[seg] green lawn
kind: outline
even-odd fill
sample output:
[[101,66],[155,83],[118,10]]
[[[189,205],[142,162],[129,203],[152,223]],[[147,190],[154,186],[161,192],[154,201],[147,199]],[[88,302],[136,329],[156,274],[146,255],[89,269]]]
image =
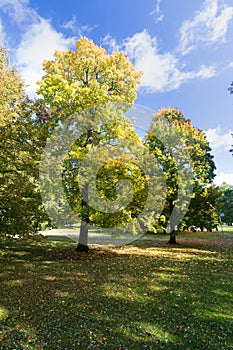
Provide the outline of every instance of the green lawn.
[[233,235],[233,226],[221,225],[220,225],[218,229],[219,231],[223,232],[232,233]]
[[0,321],[0,349],[43,349],[47,350],[60,349],[64,350],[81,349],[167,349],[224,350],[233,349],[233,238],[224,238],[217,234],[192,235],[178,237],[179,245],[171,247],[161,240],[139,241],[121,248],[91,249],[88,254],[84,253],[78,254],[74,252],[75,244],[67,239],[44,238],[36,241],[1,242]]

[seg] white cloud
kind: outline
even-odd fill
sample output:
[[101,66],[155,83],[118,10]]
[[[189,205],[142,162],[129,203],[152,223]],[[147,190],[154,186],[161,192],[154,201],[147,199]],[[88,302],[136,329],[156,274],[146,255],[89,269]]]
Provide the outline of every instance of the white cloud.
[[216,74],[216,69],[214,65],[210,66],[201,65],[198,71],[195,73],[194,74],[193,78],[195,78],[208,79],[213,77],[216,76],[217,72]]
[[[19,31],[21,35],[21,39],[16,49],[12,50],[13,60],[26,84],[28,93],[34,95],[36,90],[38,87],[36,82],[42,78],[43,73],[42,64],[45,59],[52,59],[55,50],[66,50],[72,46],[76,40],[76,36],[65,38],[64,34],[55,30],[49,20],[42,18],[34,9],[29,6],[29,0],[0,0],[0,7],[9,17],[14,24],[18,25]],[[72,29],[70,28],[75,25],[75,16],[67,25],[67,29]],[[0,27],[0,34],[1,32],[1,25]]]
[[217,128],[209,129],[205,132],[208,140],[213,151],[217,152],[216,151],[221,149],[224,150],[228,150],[230,149],[232,144],[233,144],[233,140],[232,136],[233,130],[224,131],[218,126]]
[[[232,134],[233,130],[223,130],[220,126],[216,127],[218,128],[208,129],[205,133],[210,144],[211,150],[212,148],[211,154],[214,155],[214,159],[217,170],[216,176],[214,180],[215,184],[219,186],[224,182],[226,182],[233,185],[233,173],[231,172],[233,169],[233,158],[229,151],[233,142]],[[218,169],[225,169],[225,171],[220,171],[220,173]]]
[[72,19],[64,23],[63,26],[64,28],[70,30],[74,31],[76,29],[77,25],[76,16],[73,16]]
[[223,182],[225,182],[231,185],[233,185],[233,173],[228,174],[221,172],[219,172],[221,173],[216,176],[214,181],[217,186],[219,186],[223,184]]
[[4,39],[5,35],[4,30],[1,19],[0,20],[0,45],[3,45],[4,41]]
[[156,2],[155,9],[149,14],[151,15],[155,18],[154,19],[155,24],[162,21],[164,19],[164,15],[162,13],[160,8],[161,2],[163,0],[157,0]]
[[[41,79],[42,73],[42,62],[46,59],[51,59],[55,50],[66,50],[72,46],[77,37],[83,34],[91,31],[96,27],[83,26],[78,24],[75,16],[63,25],[63,29],[76,33],[76,36],[71,37],[67,37],[62,33],[56,30],[49,21],[41,17],[29,4],[29,0],[0,0],[0,8],[6,12],[14,22],[18,25],[19,31],[22,35],[22,39],[15,51],[15,63],[19,68],[20,73],[29,86],[28,91],[33,94],[36,89],[36,81]],[[194,79],[207,79],[216,76],[216,67],[213,65],[205,66],[204,64],[189,71],[182,62],[180,57],[173,52],[161,52],[158,42],[156,37],[151,37],[145,29],[144,31],[137,33],[119,43],[108,34],[103,39],[102,44],[108,46],[111,51],[126,50],[133,62],[137,70],[142,70],[144,73],[140,87],[144,88],[147,92],[163,92],[177,89],[183,84]],[[183,52],[189,50],[195,43],[196,38],[204,41],[204,34],[208,33],[207,38],[210,42],[219,39],[224,40],[228,24],[233,14],[233,7],[222,6],[220,12],[217,0],[205,0],[203,10],[198,12],[193,19],[183,23],[181,30],[183,37]],[[157,0],[155,4],[155,9],[151,14],[157,16],[157,22],[161,15],[161,0]],[[202,24],[204,30],[199,31],[199,24]]]
[[[217,64],[208,64],[208,66],[204,64],[188,69],[185,64],[184,55],[192,51],[201,42],[206,44],[215,43],[223,43],[226,39],[226,35],[229,24],[233,16],[233,7],[222,4],[224,3],[219,4],[219,0],[205,0],[202,9],[195,14],[193,19],[184,21],[180,28],[181,36],[181,40],[177,48],[173,51],[161,52],[156,36],[151,37],[146,30],[136,33],[132,36],[127,38],[120,44],[113,38],[109,34],[105,37],[103,42],[113,51],[122,49],[126,51],[133,62],[136,69],[143,72],[142,82],[139,88],[143,88],[149,93],[170,91],[177,89],[183,84],[195,79],[203,80],[217,76]],[[160,6],[162,0],[157,0],[155,6],[155,10],[150,14],[158,16],[161,12]]]
[[233,61],[231,62],[230,62],[228,66],[229,68],[233,68]]
[[181,27],[180,32],[181,37],[180,44],[178,49],[181,54],[185,55],[189,53],[198,46],[199,43],[210,44],[226,42],[226,35],[228,28],[229,24],[233,17],[233,7],[225,5],[220,6],[218,0],[205,0],[202,9],[198,11],[193,19],[184,21]]
[[90,33],[99,26],[97,25],[90,26],[88,25],[83,25],[79,24],[77,28],[76,26],[76,29],[79,35],[82,36],[85,34],[89,34]]
[[109,51],[113,52],[118,51],[122,49],[122,45],[119,45],[116,40],[117,39],[113,38],[110,34],[106,34],[102,40],[102,45],[107,46],[109,50]]
[[[168,91],[179,88],[184,83],[192,79],[198,78],[201,79],[207,79],[215,76],[216,72],[214,66],[207,67],[203,65],[199,67],[199,69],[195,71],[184,71],[182,66],[178,58],[174,54],[169,52],[165,53],[160,53],[156,37],[151,37],[146,30],[145,30],[128,38],[123,42],[123,46],[131,59],[133,60],[135,68],[139,71],[143,71],[142,82],[140,86],[145,88],[149,92],[161,92]],[[116,44],[113,38],[113,45],[117,45]]]
[[94,30],[97,26],[96,25],[92,26],[86,25],[82,25],[77,22],[76,16],[73,16],[71,20],[68,21],[63,24],[63,28],[72,32],[79,36],[83,36],[84,34],[88,34]]
[[14,22],[15,23],[20,24],[24,22],[24,23],[30,21],[34,21],[39,18],[38,14],[33,8],[29,7],[29,0],[0,0],[0,7],[3,11],[7,13]]
[[45,59],[52,59],[55,50],[67,50],[75,42],[75,38],[73,37],[66,39],[63,34],[56,31],[51,25],[49,21],[41,18],[40,21],[29,26],[23,37],[23,39],[18,47],[15,52],[15,56],[16,62],[22,77],[25,81],[28,86],[27,91],[32,94],[34,94],[37,88],[36,82],[41,79],[43,73],[42,68],[42,64]]
[[[54,28],[49,20],[42,18],[30,4],[29,0],[0,0],[0,9],[6,13],[14,24],[18,26],[18,30],[21,37],[19,44],[15,49],[11,50],[12,54],[12,58],[25,82],[28,94],[34,95],[38,87],[36,82],[42,78],[43,72],[42,62],[47,59],[52,59],[55,50],[66,50],[74,46],[76,40],[84,33],[89,33],[97,26],[91,26],[78,24],[75,15],[71,20],[64,23],[63,28],[70,32],[68,37]],[[1,34],[4,34],[4,28],[2,27],[0,22],[0,39],[2,39]],[[6,46],[10,46],[10,39],[9,41]],[[70,33],[76,33],[72,37]]]

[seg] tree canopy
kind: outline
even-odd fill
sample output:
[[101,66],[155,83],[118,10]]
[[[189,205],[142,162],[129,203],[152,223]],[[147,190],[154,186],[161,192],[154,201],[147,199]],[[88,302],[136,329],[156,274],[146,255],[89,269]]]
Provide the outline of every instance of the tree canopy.
[[225,183],[223,183],[220,187],[220,191],[222,192],[222,196],[220,197],[218,202],[219,210],[221,217],[221,221],[229,225],[232,225],[233,223],[233,186]]
[[181,228],[195,231],[199,230],[203,231],[205,229],[211,232],[213,229],[217,229],[219,222],[219,201],[222,195],[222,193],[219,188],[212,183],[212,184],[205,187],[200,191],[197,191],[194,196],[191,200],[190,204],[189,209],[185,216]]
[[35,124],[31,116],[31,112],[30,105],[24,91],[24,85],[16,70],[11,68],[9,64],[7,50],[0,48],[0,69],[1,79],[0,102],[0,147],[1,151],[0,166],[0,230],[2,235],[21,235],[30,233],[35,231],[41,218],[42,212],[38,183],[36,182],[39,157],[37,140],[38,136],[36,132]]
[[[158,160],[163,170],[166,180],[167,194],[166,192],[167,199],[162,216],[158,222],[164,222],[166,228],[174,209],[181,212],[185,201],[185,196],[178,205],[179,192],[185,191],[189,188],[193,187],[193,196],[190,190],[188,200],[200,193],[205,185],[211,183],[214,177],[215,163],[214,165],[213,157],[210,153],[211,149],[203,131],[193,126],[190,120],[185,118],[181,112],[175,108],[166,108],[158,111],[153,117],[152,123],[147,135],[146,142],[153,153]],[[170,229],[170,243],[175,243],[175,224]],[[191,166],[192,173],[181,175]],[[185,181],[186,185],[181,183]],[[160,135],[163,135],[162,140]]]
[[[0,94],[0,146],[1,150],[0,167],[0,229],[3,234],[26,234],[34,231],[46,217],[40,195],[39,173],[41,162],[41,154],[47,157],[46,167],[51,169],[50,186],[52,191],[48,192],[47,208],[55,214],[62,224],[72,222],[73,216],[63,210],[64,201],[68,201],[69,205],[81,220],[80,241],[83,250],[87,249],[87,240],[88,228],[91,224],[110,228],[133,222],[136,217],[149,222],[152,216],[154,227],[160,226],[170,231],[170,242],[175,243],[176,230],[186,227],[195,226],[211,230],[217,225],[221,192],[213,184],[215,165],[209,144],[203,131],[193,126],[191,121],[183,116],[182,112],[175,108],[164,108],[155,113],[149,130],[143,142],[136,133],[133,125],[124,114],[134,103],[142,73],[135,70],[132,63],[123,52],[115,52],[108,54],[105,49],[94,44],[92,40],[82,37],[76,44],[76,50],[56,51],[52,60],[45,61],[43,65],[44,73],[37,92],[41,96],[32,102],[25,93],[23,82],[16,70],[9,66],[7,49],[0,48],[0,70],[2,84]],[[62,203],[58,200],[60,182],[52,178],[58,169],[62,175],[62,187],[66,196]],[[223,191],[227,204],[233,189],[227,188]],[[227,207],[223,206],[225,219],[231,223]],[[166,184],[166,190],[155,178],[162,180],[162,176]],[[147,206],[149,202],[154,204],[154,210],[149,211]],[[154,188],[150,187],[148,179],[152,180]],[[158,167],[151,164],[158,162]],[[64,156],[64,146],[67,151]]]
[[[50,112],[50,116],[45,124],[61,126],[63,122],[75,114],[76,120],[85,130],[81,135],[77,135],[77,139],[65,161],[64,180],[66,190],[73,207],[80,213],[82,221],[80,235],[84,243],[78,247],[87,246],[87,225],[95,219],[103,220],[103,215],[95,215],[88,205],[88,198],[89,184],[87,180],[84,182],[82,191],[77,190],[77,184],[75,185],[78,170],[85,156],[100,143],[107,142],[115,138],[123,138],[127,134],[139,141],[129,122],[121,113],[128,109],[134,102],[141,73],[137,72],[130,61],[123,52],[114,52],[109,55],[103,48],[96,45],[90,40],[84,37],[76,42],[76,51],[69,50],[64,52],[59,51],[55,52],[53,60],[44,62],[45,75],[39,85],[38,93],[44,97],[41,101],[44,106],[46,105]],[[112,167],[119,168],[118,174],[121,178],[125,172],[125,166],[122,161],[116,165],[116,161],[112,161]],[[99,190],[104,197],[108,194],[112,197],[109,185],[103,191],[103,186],[99,184]],[[100,171],[104,178],[107,167],[103,167]],[[113,104],[115,104],[117,113],[115,113]],[[103,111],[101,106],[108,106]]]
[[111,102],[119,104],[131,105],[134,101],[136,97],[137,85],[140,81],[141,73],[136,71],[131,62],[126,56],[124,52],[114,52],[109,55],[104,48],[94,44],[92,40],[83,37],[76,42],[76,51],[69,50],[65,51],[56,51],[53,60],[43,62],[43,67],[45,74],[42,80],[39,84],[38,94],[42,95],[44,100],[62,116],[66,117],[71,114],[98,105],[102,105]]

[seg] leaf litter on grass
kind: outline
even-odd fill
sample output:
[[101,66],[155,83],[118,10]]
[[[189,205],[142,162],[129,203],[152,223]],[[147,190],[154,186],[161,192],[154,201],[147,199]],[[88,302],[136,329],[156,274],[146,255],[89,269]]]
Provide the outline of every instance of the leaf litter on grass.
[[46,242],[45,247],[40,243],[37,249],[29,243],[26,247],[15,244],[5,250],[1,266],[1,307],[5,314],[1,321],[1,349],[145,349],[230,349],[233,345],[232,331],[233,327],[232,309],[233,309],[232,240],[220,238],[193,239],[181,237],[179,246],[172,247],[161,241],[139,241],[125,247],[98,249],[91,249],[88,254],[77,254],[74,250],[74,246]]

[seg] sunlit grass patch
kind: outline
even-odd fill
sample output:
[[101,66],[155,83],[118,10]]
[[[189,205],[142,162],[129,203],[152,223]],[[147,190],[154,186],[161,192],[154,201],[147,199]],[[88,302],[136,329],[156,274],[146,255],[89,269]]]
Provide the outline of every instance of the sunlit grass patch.
[[233,345],[232,287],[233,283],[233,261],[232,240],[217,235],[203,238],[179,237],[179,246],[173,247],[167,245],[166,241],[138,241],[124,247],[114,248],[91,249],[88,254],[76,254],[75,249],[76,244],[69,240],[43,239],[37,241],[11,242],[2,244],[0,293],[3,310],[0,329],[2,334],[0,349],[95,349],[194,349],[221,350],[230,349]]
[[223,225],[219,225],[218,230],[221,232],[232,233],[233,235],[233,226]]

